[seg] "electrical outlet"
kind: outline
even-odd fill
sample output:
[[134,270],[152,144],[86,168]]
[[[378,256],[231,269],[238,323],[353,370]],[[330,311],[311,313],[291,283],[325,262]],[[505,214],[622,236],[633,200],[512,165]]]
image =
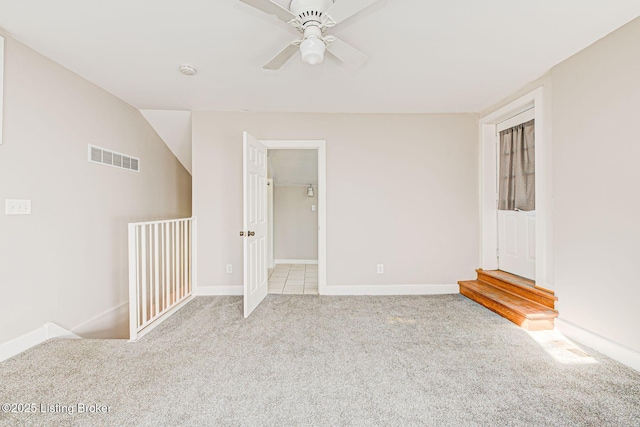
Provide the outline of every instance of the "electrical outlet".
[[384,264],[377,264],[377,274],[383,274],[384,272]]
[[226,272],[228,273],[232,273],[232,264],[227,264],[226,268]]
[[5,215],[27,215],[31,214],[31,200],[27,199],[6,199],[5,206]]

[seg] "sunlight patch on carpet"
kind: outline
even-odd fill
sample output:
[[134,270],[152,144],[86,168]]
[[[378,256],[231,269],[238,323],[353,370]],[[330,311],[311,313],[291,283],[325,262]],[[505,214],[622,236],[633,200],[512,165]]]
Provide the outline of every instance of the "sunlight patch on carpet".
[[587,352],[580,348],[574,343],[568,339],[560,332],[555,329],[550,331],[526,331],[540,346],[546,352],[556,361],[563,364],[595,364],[599,363],[596,359],[590,356]]

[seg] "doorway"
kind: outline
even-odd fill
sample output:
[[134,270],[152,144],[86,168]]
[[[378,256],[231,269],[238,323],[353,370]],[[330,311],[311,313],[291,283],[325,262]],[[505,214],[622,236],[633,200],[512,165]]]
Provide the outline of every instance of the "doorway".
[[531,239],[528,249],[535,257],[535,287],[553,291],[552,273],[548,268],[551,257],[551,233],[549,216],[551,199],[551,169],[547,153],[549,149],[549,136],[545,132],[546,126],[545,121],[546,115],[543,102],[543,88],[539,88],[480,119],[481,199],[481,250],[480,265],[483,270],[498,270],[500,266],[499,257],[498,190],[498,125],[526,111],[532,110],[535,123],[535,226],[527,231]]
[[268,243],[269,247],[268,294],[279,294],[318,295],[318,194],[323,190],[318,187],[318,149],[267,149],[268,214]]
[[317,150],[318,189],[317,215],[318,217],[317,254],[318,269],[317,274],[318,294],[323,295],[326,291],[326,196],[327,192],[326,181],[326,142],[322,140],[293,140],[289,141],[267,140],[259,140],[246,131],[243,134],[243,229],[239,232],[243,240],[243,270],[244,318],[248,317],[260,304],[268,294],[268,222],[268,215],[267,154],[268,150],[288,149]]

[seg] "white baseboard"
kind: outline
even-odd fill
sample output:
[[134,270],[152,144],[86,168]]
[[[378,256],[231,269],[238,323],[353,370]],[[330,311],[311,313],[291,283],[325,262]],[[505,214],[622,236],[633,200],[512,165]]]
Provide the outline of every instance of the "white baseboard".
[[584,329],[576,325],[559,318],[555,320],[555,328],[564,334],[568,338],[593,349],[617,361],[640,372],[640,352],[628,348],[599,335]]
[[125,339],[129,338],[129,302],[126,301],[118,305],[99,314],[71,329],[72,332],[84,338],[101,339]]
[[275,264],[318,264],[318,260],[310,260],[290,259],[275,259]]
[[459,294],[459,284],[414,284],[412,285],[366,285],[344,286],[324,286],[321,293],[323,295],[385,295],[389,296],[394,295],[428,295],[451,294]]
[[241,296],[244,294],[244,290],[243,286],[200,286],[196,288],[194,292],[196,296]]
[[[353,295],[425,295],[454,294],[459,294],[459,284],[432,284],[430,285],[366,285],[344,286],[324,286],[321,295],[340,295],[344,296]],[[205,286],[196,288],[195,293],[196,296],[222,296],[226,295],[239,296],[243,296],[244,290],[242,286]]]
[[0,345],[0,362],[10,358],[50,339],[55,338],[62,338],[79,339],[79,337],[70,331],[61,327],[54,323],[47,323],[37,329]]

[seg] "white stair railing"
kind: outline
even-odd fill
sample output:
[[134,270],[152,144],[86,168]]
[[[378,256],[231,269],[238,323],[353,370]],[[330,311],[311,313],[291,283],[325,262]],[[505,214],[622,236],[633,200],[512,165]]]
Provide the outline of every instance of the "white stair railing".
[[193,298],[193,290],[195,279],[195,243],[196,217],[181,219],[135,223],[130,223],[128,228],[129,244],[129,275],[130,341],[135,341],[143,336]]

